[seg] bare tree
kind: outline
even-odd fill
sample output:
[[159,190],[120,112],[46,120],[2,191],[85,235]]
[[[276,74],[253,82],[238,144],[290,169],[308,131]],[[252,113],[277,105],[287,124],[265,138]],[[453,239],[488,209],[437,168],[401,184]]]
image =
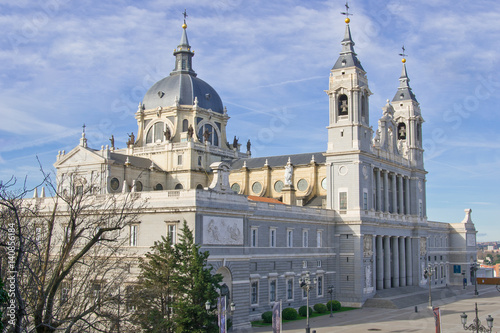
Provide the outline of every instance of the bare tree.
[[4,313],[3,322],[11,332],[62,332],[85,331],[110,332],[109,328],[116,325],[119,302],[119,290],[130,274],[133,253],[124,249],[128,241],[128,225],[136,223],[139,210],[145,205],[140,193],[98,194],[97,181],[86,176],[76,176],[78,171],[59,180],[56,187],[46,175],[45,183],[51,196],[44,198],[25,199],[29,191],[25,188],[15,192],[15,179],[0,184],[0,245],[5,253],[2,257],[2,276],[13,276],[15,310],[14,321],[10,321],[9,312]]

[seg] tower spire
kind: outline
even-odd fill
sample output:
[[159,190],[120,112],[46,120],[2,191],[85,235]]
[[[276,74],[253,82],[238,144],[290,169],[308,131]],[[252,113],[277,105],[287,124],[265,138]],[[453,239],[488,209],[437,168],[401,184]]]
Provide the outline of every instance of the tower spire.
[[195,72],[192,68],[192,57],[194,56],[194,52],[191,50],[191,46],[189,44],[186,29],[187,31],[187,26],[186,19],[188,15],[186,9],[183,13],[184,18],[182,26],[183,29],[180,42],[173,54],[176,58],[175,68],[171,73],[171,75],[182,74],[188,74],[196,76]]
[[352,38],[349,24],[351,19],[348,17],[354,15],[349,12],[349,6],[347,1],[345,5],[346,11],[340,13],[345,16],[346,16],[345,20],[346,26],[345,31],[344,38],[341,43],[342,45],[342,50],[340,53],[340,55],[332,69],[336,69],[350,67],[357,67],[364,70],[360,62],[357,58],[357,55],[354,50],[354,46],[355,44]]
[[406,64],[406,60],[407,54],[405,54],[406,49],[405,49],[404,44],[402,48],[402,53],[398,53],[402,58],[402,70],[400,78],[399,77],[400,84],[396,93],[393,99],[393,102],[397,101],[410,100],[417,101],[415,96],[412,91],[409,85],[410,80],[407,74]]

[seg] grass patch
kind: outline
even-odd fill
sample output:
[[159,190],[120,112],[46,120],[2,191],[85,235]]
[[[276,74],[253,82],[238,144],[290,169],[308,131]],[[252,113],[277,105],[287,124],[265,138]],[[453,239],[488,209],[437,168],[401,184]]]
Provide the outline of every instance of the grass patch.
[[[251,326],[254,327],[268,327],[273,325],[270,323],[265,323],[261,320],[257,320],[259,321],[255,321],[251,322]],[[313,318],[328,315],[329,317],[330,313],[328,310],[327,312],[323,313],[311,312],[309,318]],[[341,309],[337,311],[333,311],[334,315],[336,313],[354,310],[358,309],[359,308],[349,307],[341,307]],[[306,318],[299,315],[297,319],[293,320],[283,320],[283,323],[291,322],[301,320],[305,320]]]

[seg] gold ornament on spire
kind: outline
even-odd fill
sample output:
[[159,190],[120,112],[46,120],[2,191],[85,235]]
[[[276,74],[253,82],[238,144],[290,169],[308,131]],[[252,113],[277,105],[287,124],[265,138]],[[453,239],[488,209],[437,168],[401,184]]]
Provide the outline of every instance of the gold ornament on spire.
[[346,7],[346,11],[345,12],[341,12],[341,14],[346,16],[345,23],[347,24],[351,23],[350,22],[349,16],[354,14],[349,13],[349,8],[347,0],[345,6]]

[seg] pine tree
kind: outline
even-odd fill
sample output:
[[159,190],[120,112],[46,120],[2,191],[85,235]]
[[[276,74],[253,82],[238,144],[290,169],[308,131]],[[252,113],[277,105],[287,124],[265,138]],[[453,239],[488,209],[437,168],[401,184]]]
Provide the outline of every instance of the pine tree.
[[139,324],[145,331],[153,333],[160,332],[217,332],[216,318],[213,313],[206,313],[205,304],[208,300],[211,304],[216,304],[218,295],[217,290],[222,279],[222,275],[212,275],[211,270],[207,263],[209,253],[200,251],[201,246],[195,243],[192,232],[184,221],[180,236],[179,242],[173,245],[170,239],[164,237],[152,247],[152,252],[146,254],[146,259],[140,261],[141,274],[133,301],[136,307],[134,318],[135,323]]
[[[4,290],[4,285],[2,279],[0,279],[0,319],[4,318],[3,317],[2,308],[7,305],[7,301],[9,300],[8,294],[6,290]],[[1,320],[0,322],[0,331],[3,332],[4,326]]]

